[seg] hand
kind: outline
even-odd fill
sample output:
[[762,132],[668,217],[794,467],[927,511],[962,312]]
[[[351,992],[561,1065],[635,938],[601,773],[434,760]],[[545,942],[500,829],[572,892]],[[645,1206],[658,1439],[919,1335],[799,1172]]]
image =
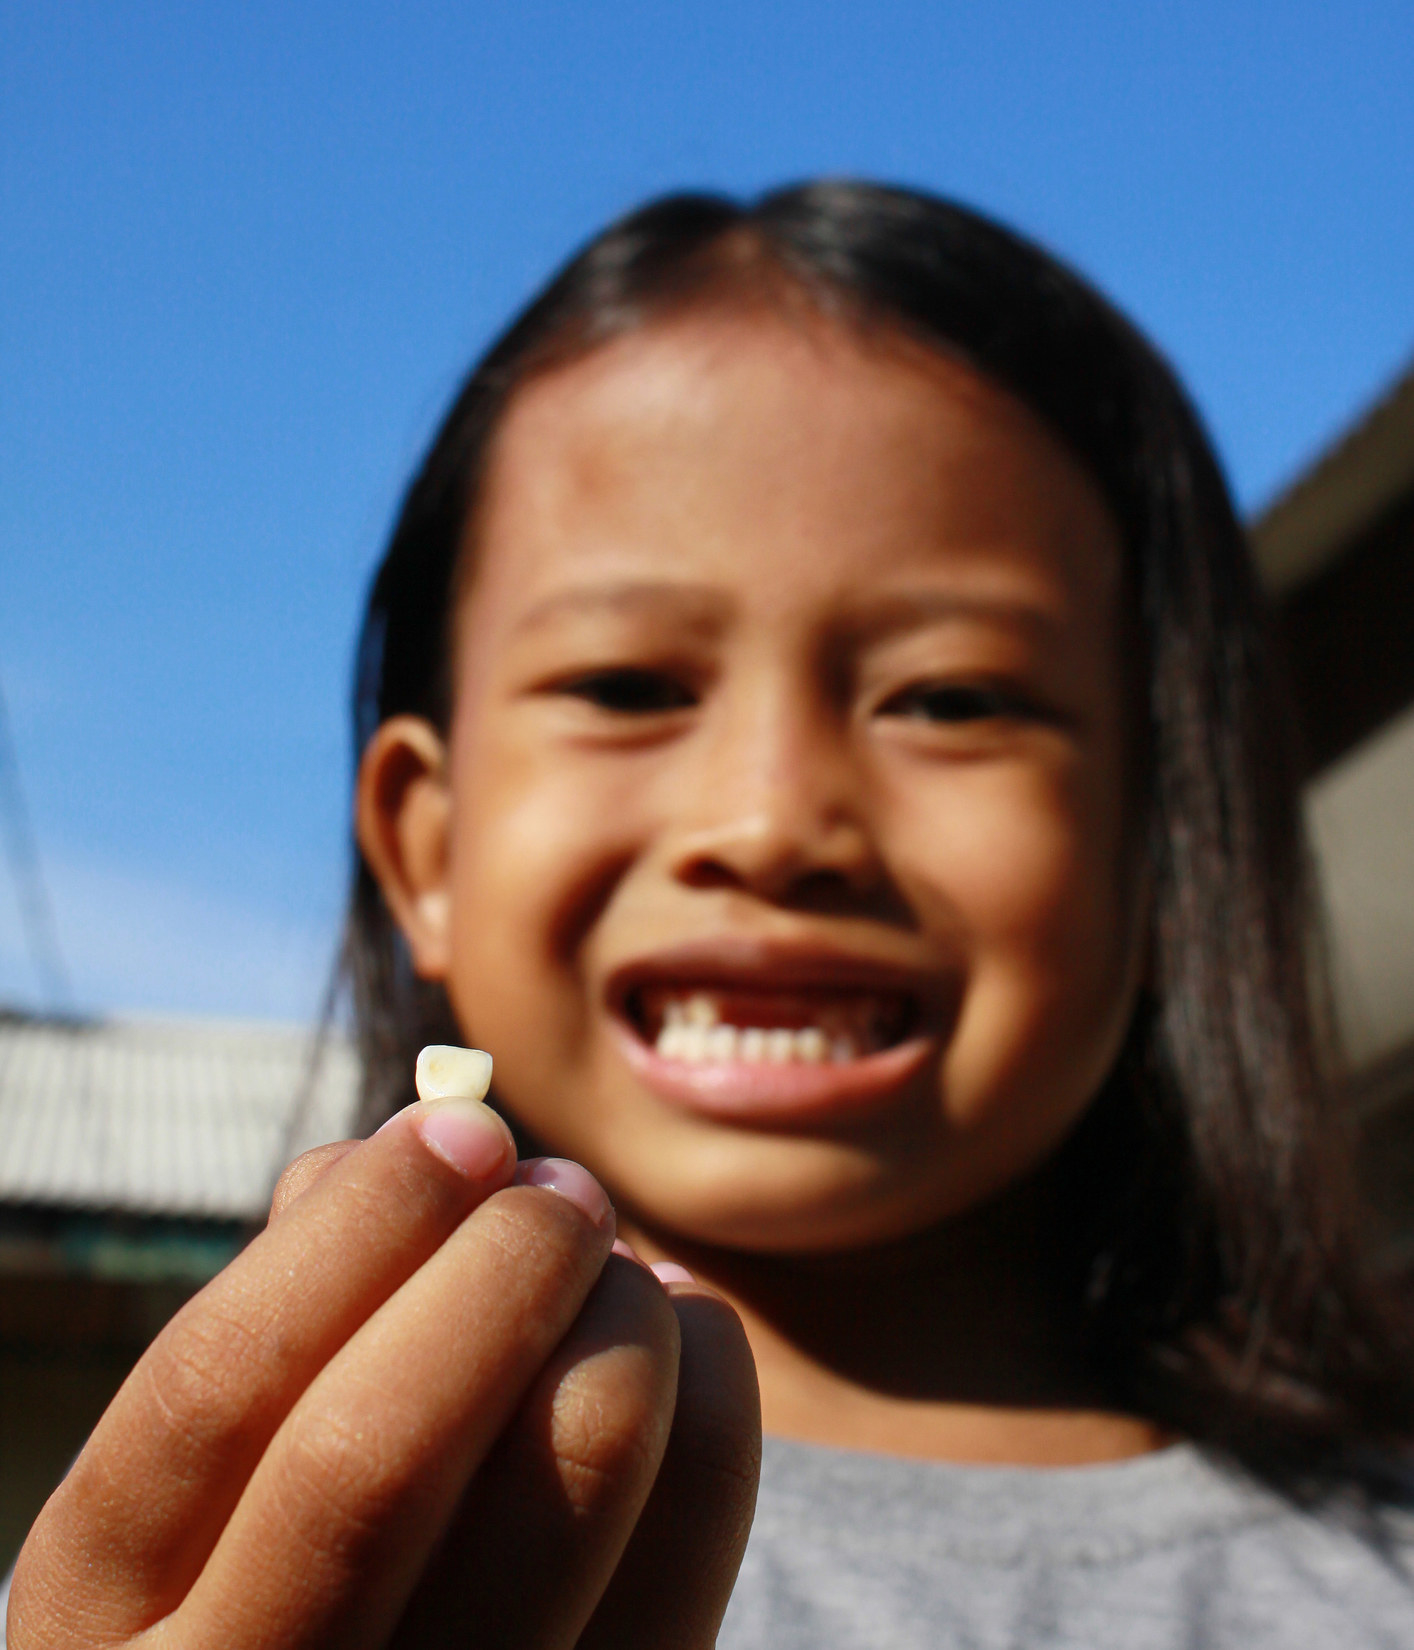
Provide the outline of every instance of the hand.
[[760,1448],[754,1366],[736,1315],[710,1290],[660,1281],[634,1261],[610,1254],[614,1221],[606,1197],[583,1168],[549,1159],[516,1168],[509,1132],[488,1108],[456,1099],[409,1107],[369,1141],[321,1148],[285,1171],[267,1229],[169,1324],[137,1366],[31,1532],[17,1566],[8,1619],[11,1650],[104,1649],[245,1650],[323,1646],[691,1647],[712,1645],[749,1530]]

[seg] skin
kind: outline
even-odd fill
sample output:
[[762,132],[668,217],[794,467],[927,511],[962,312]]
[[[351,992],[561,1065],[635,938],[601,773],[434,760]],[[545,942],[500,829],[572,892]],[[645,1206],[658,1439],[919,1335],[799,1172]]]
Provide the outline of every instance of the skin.
[[[135,1369],[30,1534],[17,1565],[7,1622],[13,1647],[198,1647],[431,1646],[711,1646],[750,1524],[759,1437],[751,1356],[731,1308],[700,1285],[663,1286],[640,1264],[610,1252],[614,1226],[606,1198],[582,1169],[574,1198],[523,1182],[506,1126],[483,1105],[453,1102],[409,1108],[366,1143],[342,1142],[299,1159],[281,1179],[268,1228],[169,1324]],[[456,1110],[480,1144],[459,1167],[420,1134],[428,1119]]]
[[[450,736],[407,718],[386,725],[366,762],[362,838],[426,977],[444,980],[469,1040],[495,1051],[498,1094],[526,1127],[599,1174],[643,1251],[690,1263],[742,1311],[759,1364],[767,1427],[797,1436],[955,1458],[1064,1461],[1131,1453],[1158,1441],[1146,1424],[1102,1413],[1053,1279],[1042,1166],[1088,1104],[1117,1055],[1141,976],[1145,899],[1132,842],[1121,560],[1117,531],[1097,488],[1027,408],[965,368],[891,336],[860,338],[797,315],[700,313],[623,339],[524,388],[499,431],[483,505],[469,533]],[[637,957],[724,937],[827,944],[927,981],[937,1028],[935,1054],[907,1086],[863,1120],[798,1128],[738,1126],[667,1104],[626,1066],[611,1003],[617,971]],[[907,1393],[887,1391],[887,1370],[914,1369]],[[625,709],[623,672],[639,684]]]
[[[267,1231],[173,1321],[139,1365],[25,1544],[11,1601],[14,1646],[598,1645],[711,1645],[749,1530],[761,1423],[787,1435],[945,1458],[1054,1464],[1127,1455],[1160,1442],[1144,1423],[1102,1409],[1055,1278],[1048,1163],[1119,1051],[1141,972],[1145,896],[1132,845],[1120,555],[1113,523],[1089,479],[1023,407],[966,369],[888,337],[858,338],[804,315],[696,313],[616,342],[523,388],[498,433],[458,614],[454,715],[448,737],[410,717],[384,724],[359,772],[358,835],[425,976],[444,981],[469,1039],[495,1053],[498,1096],[540,1141],[593,1171],[642,1255],[687,1263],[702,1281],[667,1285],[611,1247],[615,1221],[594,1179],[530,1185],[502,1125],[483,1107],[461,1111],[462,1161],[428,1144],[457,1103],[409,1109],[369,1141],[323,1148],[286,1172]],[[830,947],[915,983],[930,1041],[918,1070],[857,1114],[765,1126],[669,1104],[626,1060],[614,984],[637,958],[722,939]]]

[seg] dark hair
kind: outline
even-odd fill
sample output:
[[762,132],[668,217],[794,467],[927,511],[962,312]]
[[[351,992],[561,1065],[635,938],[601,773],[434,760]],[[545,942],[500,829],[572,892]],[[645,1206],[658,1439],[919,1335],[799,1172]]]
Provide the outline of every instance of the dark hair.
[[[1038,412],[1098,483],[1123,532],[1134,595],[1153,907],[1150,978],[1117,1069],[1057,1159],[1096,1356],[1114,1402],[1232,1451],[1271,1473],[1322,1476],[1350,1447],[1414,1433],[1414,1402],[1399,1322],[1364,1275],[1343,1135],[1325,1076],[1318,968],[1294,766],[1247,547],[1219,467],[1194,412],[1165,362],[1100,295],[1038,248],[974,213],[915,192],[846,181],[782,189],[746,207],[712,195],[660,199],[609,228],[568,263],[486,354],[462,388],[410,488],[373,586],[358,648],[353,720],[358,751],[387,716],[412,711],[444,727],[450,714],[446,657],[459,554],[491,440],[510,397],[536,373],[680,308],[718,301],[806,302],[845,325],[886,327],[971,364]],[[344,951],[364,1068],[366,1126],[409,1099],[413,1058],[422,1043],[458,1037],[442,990],[419,980],[367,864],[358,860]]]

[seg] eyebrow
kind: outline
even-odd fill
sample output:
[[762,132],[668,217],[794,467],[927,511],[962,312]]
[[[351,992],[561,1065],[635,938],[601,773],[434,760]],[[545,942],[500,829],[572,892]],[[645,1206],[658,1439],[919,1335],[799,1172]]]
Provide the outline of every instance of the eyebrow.
[[878,641],[925,624],[965,620],[998,621],[1042,639],[1051,639],[1061,627],[1059,618],[1042,604],[1015,598],[969,595],[938,590],[922,589],[884,595],[864,603],[851,617],[846,629],[853,639],[864,642]]
[[[1051,639],[1060,627],[1056,617],[1039,604],[1017,599],[923,589],[893,593],[870,599],[853,609],[841,628],[854,642],[868,644],[924,625],[964,620],[1001,622],[1040,639]],[[536,602],[515,622],[516,635],[542,628],[567,614],[577,617],[595,613],[661,615],[667,610],[701,628],[719,628],[731,610],[730,598],[710,585],[689,582],[630,579],[558,590]]]
[[516,634],[539,628],[568,612],[576,616],[597,611],[624,614],[661,612],[669,608],[700,625],[716,625],[725,616],[729,603],[723,594],[706,585],[671,581],[626,580],[581,587],[573,587],[552,593],[532,605],[514,624]]

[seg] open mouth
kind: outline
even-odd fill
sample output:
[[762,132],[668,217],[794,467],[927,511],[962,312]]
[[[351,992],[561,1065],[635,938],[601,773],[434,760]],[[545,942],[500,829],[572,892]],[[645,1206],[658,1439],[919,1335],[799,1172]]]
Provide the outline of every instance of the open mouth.
[[898,1046],[916,1030],[920,1019],[918,1005],[907,992],[859,989],[742,987],[702,984],[681,986],[656,983],[634,987],[625,998],[625,1014],[636,1033],[661,1059],[693,1065],[844,1065]]
[[901,969],[890,963],[820,945],[782,944],[727,935],[627,962],[607,983],[612,1022],[627,1066],[649,1091],[676,1108],[724,1122],[766,1129],[850,1125],[918,1098],[929,1067],[939,1059],[951,1022],[937,970]]

